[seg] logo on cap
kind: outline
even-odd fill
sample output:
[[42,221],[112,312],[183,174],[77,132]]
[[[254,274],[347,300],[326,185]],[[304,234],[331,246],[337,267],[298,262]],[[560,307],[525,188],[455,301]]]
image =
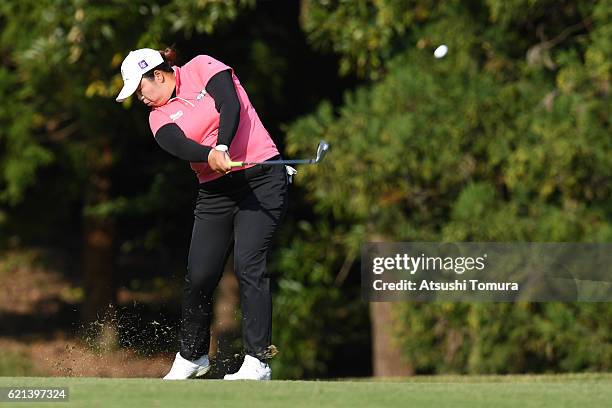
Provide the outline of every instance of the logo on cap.
[[142,61],[138,62],[138,66],[142,69],[144,69],[148,67],[148,65],[146,61],[144,60],[140,60]]

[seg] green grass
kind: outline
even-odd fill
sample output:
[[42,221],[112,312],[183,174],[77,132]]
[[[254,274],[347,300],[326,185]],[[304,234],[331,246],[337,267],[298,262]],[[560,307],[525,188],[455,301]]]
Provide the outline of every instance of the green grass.
[[[67,386],[70,390],[70,402],[57,405],[64,407],[226,407],[266,408],[275,407],[297,408],[302,407],[406,407],[497,407],[590,407],[609,407],[612,400],[612,374],[577,374],[573,375],[529,376],[460,376],[416,377],[398,380],[311,381],[231,382],[218,380],[165,381],[158,379],[135,379],[0,377],[0,387],[16,386],[23,387],[56,387]],[[37,406],[48,407],[56,405],[46,402],[37,404],[19,403],[18,407]],[[0,407],[10,405],[0,402]]]
[[42,374],[34,368],[30,358],[22,353],[10,351],[4,351],[0,350],[0,377],[9,375],[14,376],[30,376],[39,375]]

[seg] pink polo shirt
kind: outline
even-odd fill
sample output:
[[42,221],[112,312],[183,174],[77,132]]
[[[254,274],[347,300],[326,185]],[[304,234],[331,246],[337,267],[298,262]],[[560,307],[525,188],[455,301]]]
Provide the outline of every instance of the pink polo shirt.
[[[207,55],[199,55],[181,67],[174,66],[176,82],[176,97],[171,99],[164,105],[152,109],[149,116],[149,122],[153,135],[165,124],[174,123],[180,127],[187,137],[202,145],[213,147],[217,144],[219,125],[219,114],[215,108],[215,103],[211,95],[206,92],[205,87],[211,77],[219,72],[232,68]],[[232,69],[232,76],[240,103],[240,118],[238,128],[229,148],[229,155],[232,161],[263,161],[279,154],[278,149],[260,120],[245,91]],[[200,184],[223,176],[212,170],[206,162],[198,163],[191,162],[191,168],[196,172]]]

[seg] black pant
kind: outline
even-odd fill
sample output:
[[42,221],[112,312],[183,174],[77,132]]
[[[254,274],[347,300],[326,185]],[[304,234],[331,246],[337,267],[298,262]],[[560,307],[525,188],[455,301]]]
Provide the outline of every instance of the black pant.
[[197,201],[194,213],[195,217],[188,259],[188,267],[185,279],[182,314],[180,355],[189,360],[194,360],[209,352],[210,340],[210,326],[212,315],[212,295],[221,277],[225,261],[233,243],[234,247],[234,265],[239,284],[242,315],[243,347],[246,354],[262,356],[271,344],[272,307],[269,276],[266,270],[267,253],[273,238],[285,214],[288,200],[288,178],[285,167],[280,165],[258,165],[251,168],[234,172],[212,181],[200,184]]

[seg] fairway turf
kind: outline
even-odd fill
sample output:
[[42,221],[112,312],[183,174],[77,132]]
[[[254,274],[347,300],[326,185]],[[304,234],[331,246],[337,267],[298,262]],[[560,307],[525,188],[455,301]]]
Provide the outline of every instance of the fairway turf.
[[4,406],[29,407],[163,407],[245,407],[250,408],[269,407],[377,407],[498,407],[609,407],[612,400],[612,374],[575,374],[571,375],[530,376],[457,376],[415,377],[382,381],[368,380],[342,381],[305,381],[233,382],[213,380],[163,381],[159,379],[74,378],[0,377],[0,387],[69,387],[70,401],[62,403],[0,403],[0,408]]

